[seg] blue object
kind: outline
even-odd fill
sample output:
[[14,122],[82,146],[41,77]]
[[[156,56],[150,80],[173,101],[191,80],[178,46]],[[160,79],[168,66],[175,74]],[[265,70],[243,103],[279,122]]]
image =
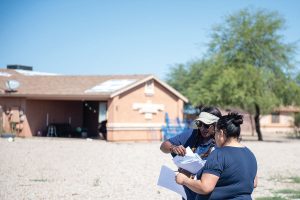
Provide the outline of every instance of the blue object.
[[[162,138],[164,141],[169,139],[175,136],[180,134],[185,131],[189,131],[186,129],[189,129],[189,126],[191,122],[190,120],[183,120],[183,122],[182,123],[178,117],[174,120],[171,120],[169,117],[168,113],[165,113],[165,121],[166,125],[164,126],[162,126],[163,138]],[[184,126],[182,125],[183,123],[184,125]]]
[[[181,145],[185,147],[185,148],[189,146],[191,148],[195,147],[196,148],[196,152],[199,154],[205,153],[212,144],[213,146],[213,139],[210,140],[204,144],[203,143],[199,143],[197,144],[198,139],[199,141],[199,136],[198,129],[192,129],[187,127],[183,129],[182,133],[179,134],[169,139],[168,139],[172,144],[177,146]],[[197,194],[185,186],[183,186],[187,196],[187,200],[194,200]],[[173,154],[172,154],[173,157],[177,155]]]
[[254,179],[256,175],[257,171],[257,164],[256,159],[252,152],[248,148],[244,147],[232,147],[227,146],[218,148],[213,151],[208,158],[204,167],[202,173],[207,173],[215,175],[219,177],[219,179],[213,191],[210,195],[202,195],[198,194],[196,199],[199,200],[208,199],[212,200],[229,199],[236,199],[251,200],[251,194],[254,188]]

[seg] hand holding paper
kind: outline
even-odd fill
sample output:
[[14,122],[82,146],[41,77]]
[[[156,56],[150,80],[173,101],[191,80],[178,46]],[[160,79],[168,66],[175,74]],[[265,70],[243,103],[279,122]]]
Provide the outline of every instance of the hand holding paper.
[[[178,168],[181,168],[186,170],[194,174],[196,174],[204,165],[206,161],[201,159],[201,157],[197,154],[193,153],[189,146],[188,148],[187,146],[185,156],[174,156],[173,161]],[[158,182],[158,185],[164,187],[173,191],[179,194],[184,198],[186,199],[186,194],[184,189],[182,185],[177,184],[175,180],[176,175],[174,171],[169,168],[165,166],[162,166]]]
[[179,194],[184,198],[187,199],[186,194],[182,185],[177,184],[175,180],[176,175],[174,171],[167,167],[163,165],[161,168],[160,174],[157,185],[164,187],[173,191]]
[[187,146],[186,151],[186,155],[184,156],[175,156],[173,159],[173,161],[178,168],[181,168],[186,170],[194,174],[196,174],[204,165],[206,161],[201,159],[201,157],[197,154],[192,152],[192,151],[189,146],[188,148]]

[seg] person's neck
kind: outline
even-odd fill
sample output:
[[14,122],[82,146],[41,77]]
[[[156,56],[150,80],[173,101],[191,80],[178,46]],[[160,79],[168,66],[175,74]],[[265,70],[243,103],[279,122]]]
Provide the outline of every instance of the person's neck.
[[211,138],[203,138],[202,136],[202,144],[204,144],[208,142]]
[[201,138],[200,140],[200,144],[205,144],[213,138],[210,137],[205,137],[207,138],[200,136]]
[[223,146],[239,147],[245,147],[243,145],[239,143],[237,138],[228,138]]

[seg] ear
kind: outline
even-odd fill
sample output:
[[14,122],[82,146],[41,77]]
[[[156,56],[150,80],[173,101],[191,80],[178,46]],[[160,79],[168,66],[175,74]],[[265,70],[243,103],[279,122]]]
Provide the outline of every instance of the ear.
[[221,137],[226,137],[226,136],[223,130],[221,129],[219,134],[220,134]]

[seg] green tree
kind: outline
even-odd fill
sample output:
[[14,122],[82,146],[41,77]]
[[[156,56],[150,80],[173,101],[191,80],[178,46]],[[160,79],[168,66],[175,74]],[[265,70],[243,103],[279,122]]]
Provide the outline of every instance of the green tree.
[[189,85],[191,80],[189,79],[188,74],[189,73],[187,68],[182,63],[171,68],[168,76],[166,80],[167,82],[179,91],[181,91],[182,94],[187,96],[186,90],[185,90],[188,86]]
[[[183,93],[195,104],[212,104],[224,107],[238,107],[243,109],[254,115],[256,132],[258,136],[258,140],[263,140],[260,128],[259,119],[261,113],[270,113],[276,106],[283,105],[299,104],[300,90],[296,80],[292,78],[291,72],[294,65],[295,44],[284,43],[284,37],[280,34],[284,26],[284,20],[278,13],[261,10],[244,9],[227,17],[223,23],[213,28],[209,45],[208,56],[206,60],[201,62],[196,65],[202,69],[200,77],[191,80],[183,88],[187,91]],[[191,70],[187,70],[185,75],[191,75]]]

